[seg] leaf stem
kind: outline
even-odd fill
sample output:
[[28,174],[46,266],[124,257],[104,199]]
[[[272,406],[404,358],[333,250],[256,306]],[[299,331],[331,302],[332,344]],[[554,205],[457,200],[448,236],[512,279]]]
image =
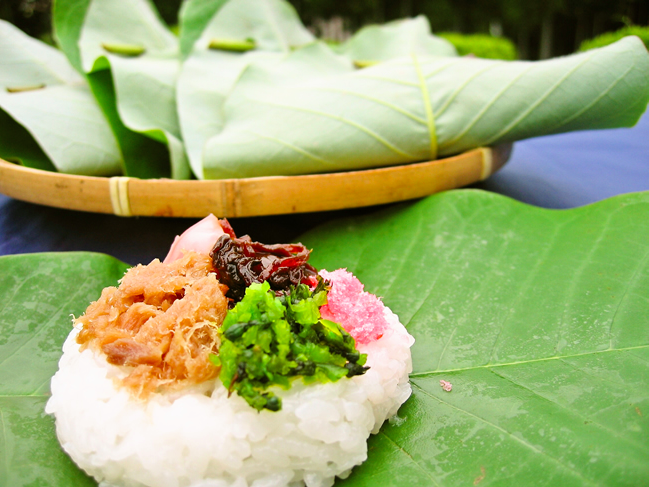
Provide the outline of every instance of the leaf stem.
[[358,69],[361,69],[373,66],[379,64],[379,61],[369,60],[354,60],[353,62],[354,66]]
[[238,40],[240,39],[226,39],[223,38],[219,39],[212,39],[208,46],[209,49],[218,50],[232,51],[237,52],[245,52],[256,48],[256,42],[252,39]]
[[102,43],[101,46],[107,52],[127,57],[136,57],[144,54],[146,50],[143,46],[139,45],[135,45],[114,43]]
[[43,83],[36,85],[29,85],[17,87],[7,87],[6,90],[9,93],[17,93],[37,90],[45,88],[47,86]]

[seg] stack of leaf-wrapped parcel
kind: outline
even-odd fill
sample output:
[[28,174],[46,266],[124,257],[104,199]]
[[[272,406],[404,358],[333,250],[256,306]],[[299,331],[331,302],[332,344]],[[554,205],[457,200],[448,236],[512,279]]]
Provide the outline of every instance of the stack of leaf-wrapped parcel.
[[539,62],[487,60],[458,56],[450,43],[433,35],[424,17],[364,28],[343,45],[333,47],[316,39],[302,24],[292,7],[284,0],[186,0],[180,13],[180,36],[172,34],[147,0],[57,0],[54,12],[54,28],[61,52],[29,37],[5,22],[0,22],[0,157],[28,166],[76,174],[106,176],[122,174],[142,178],[228,178],[327,172],[410,163],[458,153],[477,147],[572,130],[631,126],[637,121],[649,102],[649,54],[640,40],[631,36],[606,47],[575,55]]

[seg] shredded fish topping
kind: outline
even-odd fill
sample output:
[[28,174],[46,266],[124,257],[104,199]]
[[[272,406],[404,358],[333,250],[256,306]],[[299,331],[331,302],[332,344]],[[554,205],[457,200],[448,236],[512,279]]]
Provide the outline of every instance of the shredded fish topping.
[[218,353],[219,343],[218,330],[228,312],[227,287],[218,282],[209,255],[188,251],[182,258],[171,263],[162,263],[156,259],[148,265],[139,265],[130,269],[123,278],[119,286],[104,289],[99,300],[90,305],[83,316],[76,321],[83,326],[76,340],[83,348],[90,348],[105,355],[109,363],[130,368],[127,376],[120,382],[137,396],[143,398],[151,393],[177,389],[193,384],[198,384],[218,376],[220,368],[208,360],[210,355]]

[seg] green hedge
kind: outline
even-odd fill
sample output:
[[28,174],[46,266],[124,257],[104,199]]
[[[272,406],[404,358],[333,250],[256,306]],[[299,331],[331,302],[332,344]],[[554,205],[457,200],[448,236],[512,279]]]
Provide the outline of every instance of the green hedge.
[[628,26],[613,32],[605,33],[592,39],[587,40],[581,43],[579,50],[584,51],[608,45],[617,41],[624,37],[632,35],[638,36],[649,50],[649,27],[633,26]]
[[512,60],[518,59],[517,53],[515,45],[509,39],[501,37],[495,37],[483,34],[476,34],[468,35],[450,32],[436,34],[452,43],[456,48],[460,55],[467,55],[471,54],[481,58]]

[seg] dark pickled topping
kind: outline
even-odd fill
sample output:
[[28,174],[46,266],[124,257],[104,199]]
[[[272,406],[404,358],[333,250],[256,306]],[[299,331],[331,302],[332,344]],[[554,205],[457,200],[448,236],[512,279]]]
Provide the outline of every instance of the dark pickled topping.
[[305,246],[299,243],[293,244],[276,244],[270,245],[252,241],[248,235],[237,238],[228,223],[221,220],[221,225],[226,233],[218,239],[210,254],[218,280],[229,288],[226,296],[237,302],[243,298],[246,288],[253,283],[268,282],[272,290],[278,295],[286,294],[290,288],[302,284],[312,286],[316,284],[317,270],[307,262],[310,252]]

